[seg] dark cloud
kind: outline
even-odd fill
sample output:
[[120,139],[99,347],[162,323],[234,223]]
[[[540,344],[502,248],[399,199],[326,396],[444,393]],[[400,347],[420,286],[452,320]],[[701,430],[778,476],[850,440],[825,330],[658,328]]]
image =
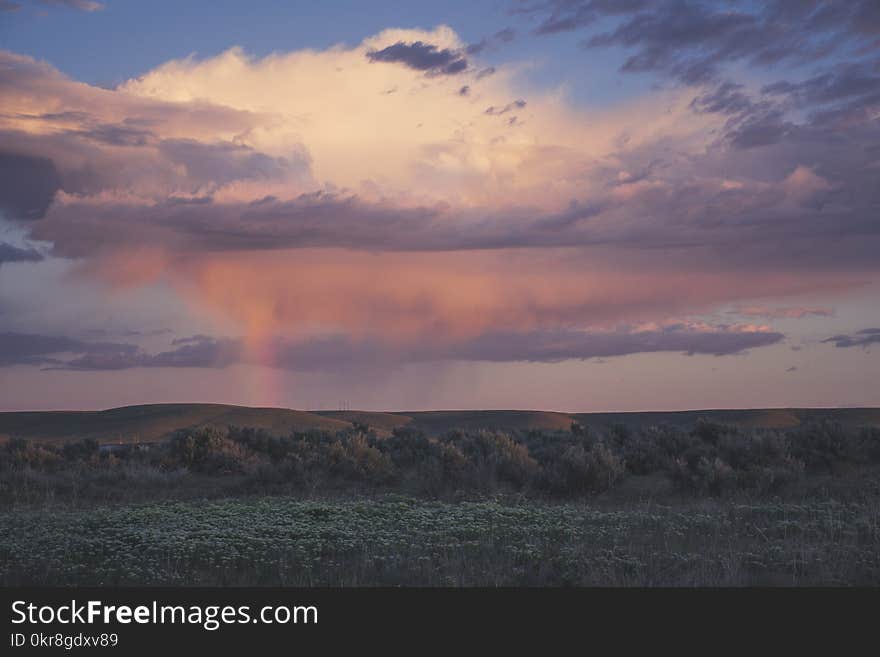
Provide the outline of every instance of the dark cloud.
[[861,62],[838,65],[831,70],[798,82],[781,81],[765,86],[761,91],[768,97],[778,99],[781,105],[809,109],[809,123],[818,127],[846,130],[855,124],[874,122],[880,107],[880,56],[873,62]]
[[0,242],[0,264],[16,262],[34,262],[43,260],[43,256],[39,252],[32,248],[20,248],[5,242]]
[[[53,369],[82,370],[116,370],[143,367],[197,368],[221,368],[240,363],[261,364],[292,370],[340,370],[430,361],[549,362],[603,358],[641,353],[667,352],[721,356],[740,353],[745,350],[775,344],[784,339],[782,334],[770,331],[748,331],[726,326],[698,326],[676,324],[661,328],[645,330],[623,328],[615,331],[551,330],[523,332],[493,332],[455,343],[442,345],[432,341],[402,346],[390,344],[374,337],[354,339],[344,335],[326,335],[300,341],[277,339],[271,341],[272,361],[254,361],[240,340],[199,335],[173,341],[171,350],[149,355],[133,345],[89,344],[63,338],[0,334],[0,354],[8,352],[21,353],[21,342],[31,345],[28,357],[15,356],[11,361],[0,360],[0,364],[42,363]],[[83,353],[65,361],[44,357],[62,352]]]
[[410,43],[398,42],[381,50],[372,50],[367,53],[367,57],[373,62],[400,63],[412,69],[423,71],[433,75],[452,75],[460,73],[466,70],[468,66],[467,58],[459,51],[448,49],[440,49],[438,46],[420,41]]
[[484,112],[484,114],[491,115],[502,115],[512,111],[525,108],[527,102],[521,99],[518,99],[510,103],[509,103],[502,107],[490,106]]
[[172,341],[173,349],[155,354],[145,353],[136,347],[128,352],[88,352],[77,358],[55,365],[56,369],[81,370],[116,370],[140,367],[199,368],[222,368],[242,361],[242,346],[239,341],[224,339],[216,339],[201,335],[179,339]]
[[770,331],[756,332],[729,330],[725,328],[693,328],[686,325],[673,325],[662,329],[635,331],[598,332],[567,330],[524,333],[494,333],[485,335],[452,349],[447,357],[466,360],[511,361],[518,360],[552,362],[570,359],[583,359],[655,352],[677,352],[689,354],[731,355],[752,348],[776,344],[785,338],[782,334]]
[[623,46],[637,51],[623,63],[622,70],[628,72],[666,71],[687,82],[700,82],[712,77],[719,63],[752,55],[757,20],[753,15],[734,11],[714,11],[702,5],[674,1],[674,3],[658,3],[651,10],[640,7],[613,31],[593,36],[586,41],[587,47]]
[[730,125],[726,137],[730,144],[736,148],[745,149],[771,145],[780,142],[792,128],[792,124],[786,121],[781,112],[773,111],[763,114],[746,116],[741,120]]
[[697,96],[691,103],[691,107],[696,111],[703,113],[717,113],[729,115],[735,115],[755,111],[755,105],[749,95],[743,91],[743,85],[727,81]]
[[880,343],[880,328],[868,328],[857,332],[852,335],[837,335],[822,341],[825,343],[832,343],[836,347],[840,348],[861,347],[867,347],[871,345]]
[[[705,175],[734,176],[739,168],[748,176],[770,176],[767,183],[727,189],[689,176],[665,178],[663,166],[648,153],[642,161],[623,159],[629,172],[624,176],[592,170],[595,182],[607,176],[607,192],[588,202],[573,201],[565,210],[549,214],[526,207],[456,209],[446,204],[402,206],[389,201],[369,201],[348,193],[326,192],[304,194],[287,201],[269,197],[250,203],[212,203],[209,198],[173,198],[154,204],[68,202],[52,210],[46,218],[32,225],[31,238],[52,242],[54,255],[83,258],[127,247],[156,246],[173,251],[218,251],[321,247],[379,251],[439,251],[524,248],[619,246],[641,251],[676,250],[678,262],[699,266],[808,267],[839,269],[876,266],[876,250],[880,244],[880,227],[874,209],[880,201],[880,190],[870,183],[872,155],[865,151],[861,160],[834,151],[850,149],[845,143],[816,141],[809,151],[822,149],[827,166],[818,170],[829,189],[813,191],[784,182],[803,159],[797,149],[784,155],[792,164],[768,163],[775,155],[748,150],[700,155],[690,165]],[[662,183],[634,189],[623,198],[616,197],[613,190],[639,179]],[[774,146],[784,151],[792,147],[784,142]]]
[[132,345],[108,342],[89,342],[67,337],[51,336],[36,334],[9,332],[1,332],[0,337],[0,366],[27,365],[57,366],[66,362],[58,359],[66,354],[82,357],[91,356],[98,358],[129,357],[137,352],[137,347]]
[[511,28],[505,28],[488,37],[482,39],[478,42],[468,45],[466,49],[467,54],[471,55],[478,54],[485,51],[494,49],[504,44],[511,43],[516,37],[516,32]]
[[85,334],[96,336],[114,336],[126,338],[132,338],[158,336],[173,333],[172,329],[166,328],[148,330],[140,331],[142,330],[122,329],[117,330],[111,329],[89,329],[84,331]]
[[0,11],[9,12],[14,12],[20,10],[22,6],[21,4],[8,0],[0,0]]
[[540,25],[534,30],[537,35],[547,35],[570,31],[591,25],[600,18],[606,15],[623,14],[643,9],[650,4],[647,0],[550,0],[545,2],[531,3],[522,3],[513,11],[517,13],[536,14],[542,17]]
[[852,55],[869,45],[876,34],[877,12],[875,0],[857,0],[850,2],[772,0],[760,3],[736,0],[720,3],[667,0],[652,2],[641,0],[552,0],[548,2],[521,4],[514,10],[536,16],[541,21],[536,31],[540,35],[580,29],[593,30],[601,19],[614,21],[611,30],[591,34],[584,42],[587,47],[621,46],[633,51],[621,69],[630,72],[662,72],[689,83],[703,82],[717,76],[722,66],[739,61],[756,66],[768,66],[780,63],[811,64],[831,54]]
[[75,130],[70,133],[103,144],[111,146],[121,146],[136,147],[145,146],[154,142],[156,137],[152,131],[122,122],[118,124],[100,123],[83,130]]
[[44,215],[58,190],[77,195],[91,195],[110,190],[153,193],[159,184],[173,195],[210,194],[219,187],[238,180],[278,180],[284,178],[301,181],[310,179],[310,157],[304,148],[292,149],[287,157],[273,157],[245,145],[229,142],[207,142],[189,139],[158,139],[151,131],[128,123],[112,124],[81,120],[83,127],[38,135],[15,131],[0,132],[0,209],[16,219],[36,219]]
[[[649,73],[681,83],[702,87],[690,106],[695,112],[718,114],[728,118],[719,135],[718,151],[727,157],[728,164],[737,160],[724,150],[755,151],[766,159],[763,169],[799,157],[801,161],[836,179],[839,197],[849,199],[847,224],[869,225],[878,198],[867,190],[878,187],[864,175],[864,170],[875,170],[880,152],[877,117],[880,110],[880,51],[877,47],[880,20],[877,0],[855,0],[851,2],[774,0],[758,3],[736,0],[719,3],[678,0],[615,2],[608,0],[551,0],[544,2],[520,2],[514,10],[539,19],[538,34],[582,29],[584,48],[622,47],[627,54],[621,68],[624,72]],[[761,76],[783,77],[754,92],[728,78],[751,68]]]
[[12,152],[0,151],[0,209],[14,219],[37,219],[44,216],[56,193],[61,187],[61,179],[52,161],[44,157],[36,157]]
[[160,154],[176,165],[182,165],[185,169],[187,178],[197,187],[205,185],[220,185],[237,180],[266,180],[279,179],[294,170],[299,173],[307,171],[309,164],[307,156],[302,154],[294,160],[266,155],[246,146],[233,143],[203,143],[198,141],[185,139],[171,139],[159,142],[158,149]]

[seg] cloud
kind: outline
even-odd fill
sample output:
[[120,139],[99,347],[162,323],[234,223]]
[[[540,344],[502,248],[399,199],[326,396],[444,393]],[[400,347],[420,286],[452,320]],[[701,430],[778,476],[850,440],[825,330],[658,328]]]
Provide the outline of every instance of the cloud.
[[[348,370],[369,367],[391,367],[407,363],[438,361],[552,362],[621,356],[639,353],[670,352],[724,356],[780,342],[785,336],[765,328],[746,326],[715,326],[674,322],[666,326],[624,327],[609,331],[545,330],[522,332],[489,332],[474,337],[448,343],[417,341],[401,345],[374,337],[359,338],[342,334],[316,336],[298,340],[271,338],[258,350],[251,349],[247,339],[217,338],[201,335],[175,340],[170,350],[149,354],[132,345],[89,344],[63,338],[0,334],[0,350],[8,344],[13,348],[28,340],[37,356],[62,352],[83,352],[70,360],[44,359],[50,369],[83,370],[117,370],[135,368],[222,368],[241,363],[293,370]],[[20,359],[0,362],[7,365],[30,361]]]
[[[270,343],[277,335],[296,342],[322,334],[401,349],[409,344],[463,345],[491,332],[509,342],[534,332],[529,348],[538,355],[567,331],[588,331],[584,354],[619,323],[670,321],[768,297],[845,290],[877,276],[880,128],[871,113],[821,118],[817,111],[839,109],[861,95],[858,71],[850,72],[845,92],[821,92],[831,81],[766,90],[709,76],[705,83],[658,88],[604,110],[576,106],[559,90],[523,89],[514,66],[499,65],[490,76],[452,30],[442,26],[432,30],[388,30],[354,45],[253,57],[237,47],[211,58],[172,60],[111,90],[74,82],[46,64],[13,53],[0,53],[0,148],[42,172],[42,193],[10,198],[25,238],[46,241],[51,256],[71,259],[74,275],[121,292],[152,283],[173,294],[211,331]],[[174,346],[159,361],[157,353],[80,353],[79,366],[223,359],[208,343]],[[616,21],[629,22],[639,3],[590,4]],[[740,344],[767,336],[711,336],[704,340]],[[798,94],[815,99],[805,111],[794,111],[787,103]],[[457,75],[434,75],[460,59],[468,62]],[[663,336],[662,345],[684,337],[702,346],[701,336]],[[527,120],[510,125],[505,120],[527,112]]]
[[21,248],[5,242],[0,242],[0,264],[16,262],[35,262],[43,260],[43,256],[39,252],[32,248]]
[[764,306],[744,306],[733,309],[729,314],[734,314],[751,317],[757,317],[777,319],[801,319],[805,317],[813,316],[829,317],[835,315],[832,309],[821,307],[787,307],[771,308]]
[[523,99],[518,99],[507,104],[502,107],[490,106],[484,111],[484,114],[495,116],[502,115],[512,111],[525,108],[527,103]]
[[663,271],[650,264],[650,252],[627,263],[608,261],[619,256],[618,252],[566,250],[520,250],[440,252],[365,252],[339,248],[211,253],[190,252],[154,260],[141,253],[121,251],[91,265],[90,278],[106,281],[122,292],[136,285],[160,284],[170,289],[200,318],[225,327],[223,332],[265,339],[277,334],[295,338],[324,332],[341,333],[364,339],[373,336],[399,345],[420,338],[440,342],[504,330],[519,332],[560,328],[606,329],[622,322],[660,321],[709,312],[725,299],[743,302],[758,295],[784,296],[824,289],[828,294],[859,281],[821,273],[752,271],[732,276],[723,272],[703,272],[697,279],[686,269]]
[[98,11],[104,8],[104,4],[93,0],[38,0],[45,5],[65,7],[86,12],[91,12]]
[[213,339],[206,336],[198,335],[189,338],[179,339],[172,342],[173,349],[155,354],[144,353],[136,347],[127,351],[105,352],[88,352],[76,358],[54,365],[53,369],[80,370],[119,370],[143,367],[192,368],[222,368],[242,361],[242,347],[238,341]]
[[832,343],[836,347],[840,348],[861,347],[867,347],[873,344],[880,343],[880,328],[867,328],[859,331],[851,335],[837,335],[824,340],[823,343]]
[[740,62],[753,66],[767,66],[780,63],[809,64],[832,53],[855,54],[874,38],[878,21],[875,2],[863,0],[845,3],[823,2],[789,2],[784,0],[756,3],[739,0],[723,3],[703,3],[668,0],[653,2],[638,0],[619,2],[607,0],[551,0],[518,7],[517,11],[537,16],[541,22],[535,33],[549,35],[561,32],[581,29],[592,31],[602,19],[602,29],[611,21],[611,29],[592,33],[585,41],[587,47],[623,46],[632,52],[621,69],[630,72],[661,72],[690,83],[705,81],[717,75],[724,65]]
[[498,361],[525,360],[543,362],[553,362],[572,359],[604,358],[639,353],[664,352],[679,352],[689,354],[709,354],[717,356],[735,354],[747,349],[775,344],[784,339],[782,334],[767,329],[679,324],[655,328],[603,332],[583,331],[544,331],[521,334],[509,333],[490,333],[455,348],[452,352],[456,357],[468,360],[481,360]]
[[13,219],[37,219],[44,216],[56,193],[61,186],[61,180],[52,160],[44,157],[35,157],[0,150],[0,209]]
[[540,24],[534,31],[536,35],[550,35],[574,30],[592,25],[604,15],[626,14],[650,6],[646,0],[550,0],[545,2],[526,4],[513,11],[517,13],[535,14],[543,18]]
[[7,12],[14,12],[20,10],[22,6],[20,3],[7,0],[0,0],[0,11]]
[[248,146],[232,142],[206,143],[188,139],[166,139],[158,143],[158,152],[173,164],[184,168],[187,178],[192,181],[194,190],[210,186],[222,186],[234,181],[259,180],[270,180],[283,181],[300,174],[308,175],[308,155],[304,153],[292,153],[290,157],[273,157],[259,152]]
[[446,48],[440,49],[438,46],[420,41],[410,43],[398,42],[379,50],[370,50],[365,54],[371,62],[400,63],[413,69],[426,72],[433,75],[454,75],[465,71],[468,66],[467,59],[459,52]]
[[56,365],[66,362],[57,359],[65,354],[88,355],[97,358],[121,358],[135,354],[137,347],[127,344],[104,342],[86,342],[74,338],[15,332],[0,332],[0,366],[23,365]]
[[493,50],[505,44],[512,42],[516,37],[516,32],[511,28],[505,28],[495,33],[489,37],[484,38],[477,42],[467,46],[466,51],[468,55],[475,55],[488,50]]

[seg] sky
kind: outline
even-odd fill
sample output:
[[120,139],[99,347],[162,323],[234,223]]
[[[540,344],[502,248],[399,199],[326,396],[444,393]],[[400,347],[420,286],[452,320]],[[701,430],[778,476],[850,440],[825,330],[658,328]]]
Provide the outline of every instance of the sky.
[[342,407],[381,410],[513,408],[573,411],[675,410],[703,408],[880,406],[880,6],[875,1],[493,0],[443,3],[24,0],[0,0],[0,410],[91,409],[157,402],[215,402],[328,410]]

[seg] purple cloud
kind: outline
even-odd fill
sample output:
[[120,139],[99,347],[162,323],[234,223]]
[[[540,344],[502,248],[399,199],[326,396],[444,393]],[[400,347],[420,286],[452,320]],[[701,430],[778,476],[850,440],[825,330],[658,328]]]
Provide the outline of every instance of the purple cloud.
[[44,365],[57,366],[68,361],[58,359],[66,354],[70,354],[108,359],[130,357],[138,351],[135,345],[107,342],[89,342],[67,337],[13,332],[2,332],[0,336],[0,366],[23,365]]
[[836,335],[824,340],[823,343],[830,343],[839,348],[862,347],[867,347],[871,345],[880,343],[880,328],[867,328],[859,331],[851,335]]
[[[665,327],[648,329],[628,328],[605,331],[569,330],[544,330],[524,332],[493,332],[452,343],[429,341],[399,345],[388,343],[375,337],[356,339],[343,335],[329,335],[300,340],[277,338],[269,341],[271,360],[254,361],[240,340],[199,335],[172,341],[172,349],[154,354],[144,353],[138,346],[109,343],[86,343],[72,339],[0,333],[0,354],[10,354],[0,364],[45,363],[52,369],[85,370],[116,370],[143,367],[197,368],[222,368],[238,363],[266,365],[293,370],[340,370],[428,361],[553,362],[620,356],[642,353],[671,352],[724,356],[778,343],[785,338],[781,333],[767,330],[758,331],[726,326],[673,324]],[[50,359],[45,356],[61,352],[80,353],[77,357],[66,360]],[[27,359],[11,357],[12,353],[26,353]]]
[[367,54],[367,58],[372,62],[399,63],[416,70],[424,71],[432,75],[452,75],[460,73],[466,70],[468,65],[467,59],[458,51],[445,48],[441,50],[438,46],[420,41],[416,41],[411,43],[399,42],[379,50],[370,50]]
[[20,248],[5,242],[0,242],[0,264],[16,262],[35,262],[43,260],[43,256],[39,252],[32,248]]

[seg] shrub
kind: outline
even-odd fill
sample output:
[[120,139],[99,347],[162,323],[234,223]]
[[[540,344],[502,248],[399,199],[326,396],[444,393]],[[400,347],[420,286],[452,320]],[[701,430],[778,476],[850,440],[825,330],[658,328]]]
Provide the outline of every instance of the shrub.
[[737,434],[737,428],[719,423],[709,421],[701,417],[697,422],[692,431],[692,435],[707,443],[714,445],[717,444],[722,437],[728,434]]
[[338,439],[329,445],[325,451],[329,473],[347,480],[380,483],[389,481],[393,474],[393,464],[390,458],[370,444],[366,437],[359,434],[344,440]]
[[195,430],[185,430],[173,435],[169,445],[169,450],[172,456],[190,470],[207,474],[228,474],[242,471],[246,457],[246,450],[238,443],[228,437],[227,432],[213,427],[208,427]]
[[733,469],[719,458],[701,456],[692,462],[682,458],[675,459],[671,473],[672,480],[677,489],[687,492],[703,495],[720,496],[736,488],[736,475]]
[[75,442],[70,442],[63,445],[62,452],[64,458],[72,461],[77,460],[84,461],[98,457],[100,450],[99,444],[95,439],[88,438]]
[[457,432],[447,435],[442,441],[455,446],[466,458],[472,467],[477,482],[493,482],[497,481],[510,484],[517,488],[523,488],[534,478],[538,471],[538,464],[530,454],[526,446],[513,440],[510,436],[500,433],[482,431],[474,433],[463,433]]
[[61,457],[57,450],[47,445],[42,445],[20,438],[13,438],[7,441],[0,453],[0,460],[6,466],[15,469],[24,467],[43,468],[55,465],[60,462]]
[[559,495],[572,495],[604,492],[625,476],[625,463],[603,443],[596,443],[587,449],[579,445],[569,446],[561,455],[559,459],[544,465],[544,484],[553,493]]
[[830,422],[817,422],[798,428],[791,433],[791,454],[804,462],[807,469],[812,472],[819,472],[830,471],[834,460],[844,456],[848,446],[847,431],[838,424]]

